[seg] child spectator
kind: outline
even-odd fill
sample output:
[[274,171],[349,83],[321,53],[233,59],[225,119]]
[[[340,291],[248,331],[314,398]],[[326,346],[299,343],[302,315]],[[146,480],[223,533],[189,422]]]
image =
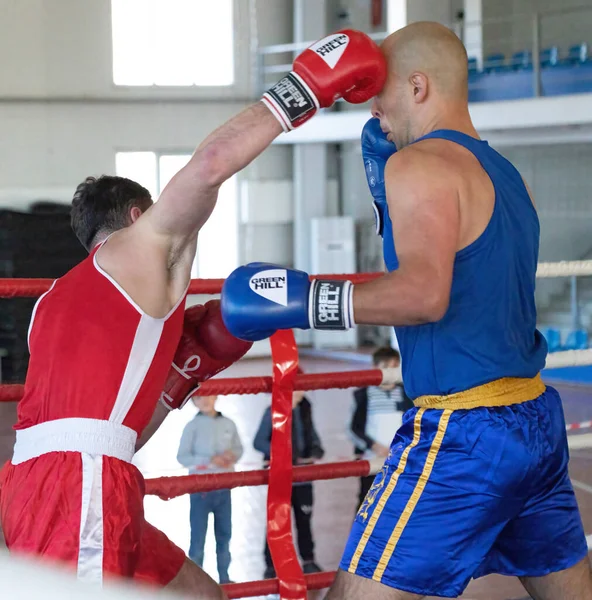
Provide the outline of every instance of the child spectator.
[[[243,453],[243,448],[234,422],[215,410],[216,396],[194,396],[192,399],[199,412],[185,427],[181,439],[177,456],[178,462],[189,469],[190,474],[215,472],[232,470]],[[231,490],[217,490],[209,492],[190,494],[190,516],[191,538],[189,558],[201,567],[203,566],[204,550],[209,514],[213,512],[219,580],[221,584],[230,582],[228,571],[231,559],[229,546],[231,537]]]
[[[402,384],[385,384],[378,386],[373,386],[357,389],[354,393],[354,403],[351,421],[349,427],[350,433],[354,440],[356,455],[365,459],[370,459],[377,456],[386,458],[394,435],[402,423],[402,418],[405,411],[413,407],[413,403],[406,395]],[[388,346],[377,349],[372,356],[374,366],[381,369],[390,368],[398,368],[400,364],[400,353],[396,350]],[[374,474],[360,478],[359,502],[357,507],[361,505],[374,480]]]

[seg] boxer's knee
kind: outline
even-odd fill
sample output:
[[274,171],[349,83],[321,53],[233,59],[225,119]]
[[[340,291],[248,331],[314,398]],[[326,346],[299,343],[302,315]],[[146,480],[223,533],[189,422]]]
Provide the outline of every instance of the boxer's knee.
[[166,587],[167,590],[187,594],[207,600],[228,600],[221,587],[208,575],[191,560],[186,559],[178,574]]
[[357,600],[360,598],[371,598],[374,600],[420,600],[425,597],[419,595],[392,588],[378,582],[355,575],[354,575],[339,569],[335,580],[325,600]]

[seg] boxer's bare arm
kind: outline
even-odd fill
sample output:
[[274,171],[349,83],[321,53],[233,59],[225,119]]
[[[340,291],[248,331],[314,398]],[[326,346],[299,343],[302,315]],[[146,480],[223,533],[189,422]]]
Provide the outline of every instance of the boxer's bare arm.
[[433,322],[441,319],[446,312],[449,304],[454,262],[459,243],[460,227],[460,209],[458,192],[454,175],[450,173],[449,164],[438,157],[410,147],[392,156],[387,164],[385,175],[388,204],[392,222],[399,268],[374,281],[354,286],[354,299],[355,323],[404,326]]
[[282,131],[280,124],[262,102],[256,102],[210,134],[197,148],[188,164],[175,175],[163,191],[158,201],[142,218],[144,226],[149,226],[150,234],[164,237],[171,249],[173,260],[176,253],[181,252],[188,242],[194,238],[213,210],[221,184],[240,171],[265,150]]
[[171,411],[164,406],[161,402],[157,402],[156,406],[151,419],[149,423],[142,432],[140,436],[137,440],[135,450],[138,451],[149,441],[159,428]]
[[259,101],[245,109],[209,135],[195,151],[187,165],[174,176],[164,189],[157,202],[130,226],[115,233],[97,255],[97,261],[126,291],[143,310],[153,317],[164,317],[181,296],[189,280],[196,247],[198,232],[213,211],[221,184],[246,166],[267,148],[282,131],[281,125],[264,104]]

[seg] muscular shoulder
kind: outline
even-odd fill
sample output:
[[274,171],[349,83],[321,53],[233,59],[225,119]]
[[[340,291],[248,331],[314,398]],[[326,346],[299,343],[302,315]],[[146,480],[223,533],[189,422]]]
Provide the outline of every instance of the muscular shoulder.
[[388,204],[393,208],[402,209],[406,206],[412,214],[421,208],[424,204],[426,209],[432,206],[434,202],[440,203],[444,198],[449,199],[451,205],[457,205],[458,201],[461,178],[457,167],[445,154],[439,146],[429,143],[433,140],[427,140],[407,147],[395,153],[389,160],[386,167],[385,176]]
[[189,255],[171,265],[169,250],[163,236],[147,235],[141,217],[137,222],[130,226],[115,232],[97,252],[96,259],[101,268],[109,274],[146,314],[159,319],[168,314],[184,293],[190,276],[191,262]]
[[386,177],[389,183],[404,185],[409,182],[415,186],[430,187],[453,185],[457,182],[458,167],[448,148],[439,142],[443,140],[425,140],[406,147],[391,156],[386,166]]

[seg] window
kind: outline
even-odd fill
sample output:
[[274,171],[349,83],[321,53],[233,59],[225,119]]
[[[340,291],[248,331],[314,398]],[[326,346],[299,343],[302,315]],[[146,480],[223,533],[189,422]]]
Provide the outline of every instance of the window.
[[[192,277],[209,278],[226,278],[238,265],[238,188],[235,176],[221,186],[216,207],[199,234],[196,260],[193,266]],[[118,152],[116,156],[116,171],[117,175],[133,179],[148,189],[155,200],[170,180],[190,159],[191,154],[161,154],[153,152]]]
[[227,86],[234,83],[234,71],[233,0],[112,0],[113,79],[116,85],[137,86]]
[[116,154],[116,171],[117,175],[129,178],[139,183],[148,190],[154,199],[158,196],[157,160],[154,152],[121,152]]

